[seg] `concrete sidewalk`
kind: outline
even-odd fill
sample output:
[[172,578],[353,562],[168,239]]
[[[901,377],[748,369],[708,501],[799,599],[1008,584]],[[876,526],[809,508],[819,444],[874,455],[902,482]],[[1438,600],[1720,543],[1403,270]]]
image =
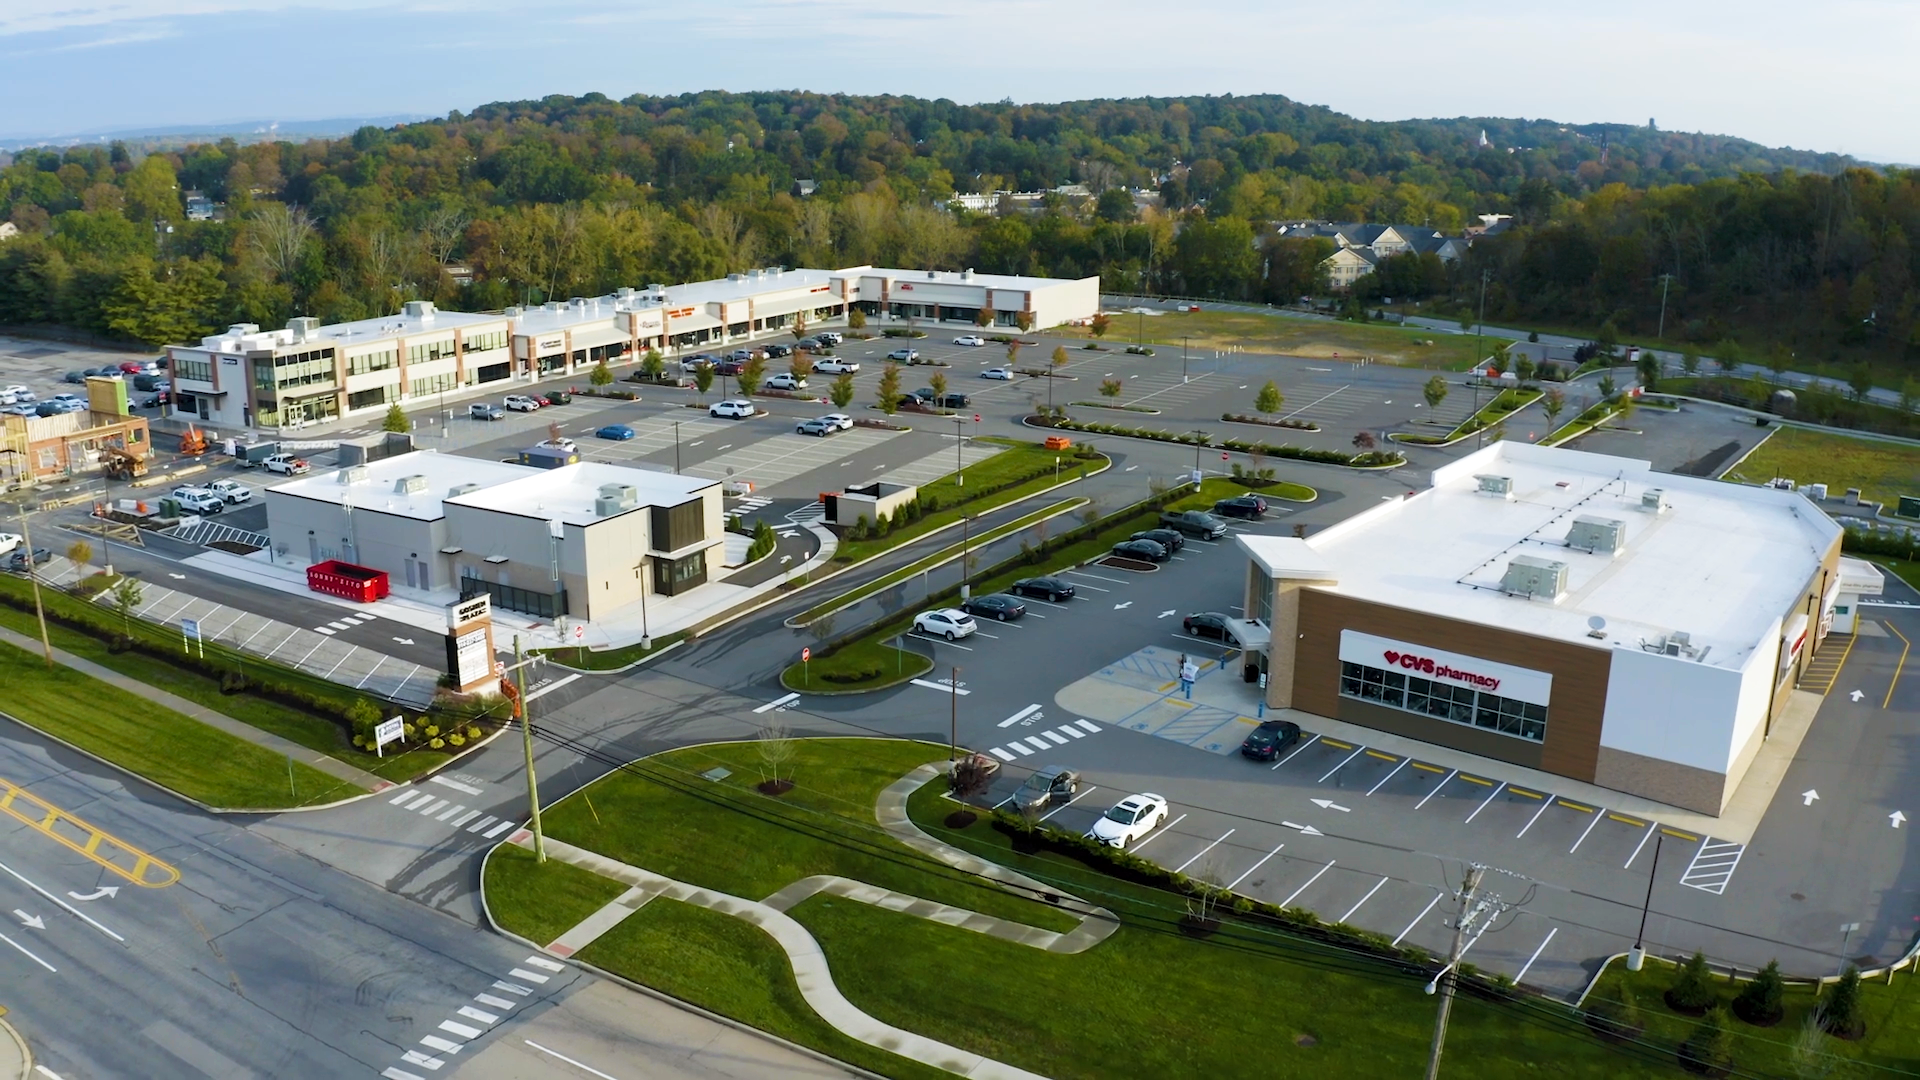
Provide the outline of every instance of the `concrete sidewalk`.
[[[372,791],[379,791],[394,786],[389,782],[331,756],[308,748],[150,685],[55,648],[52,655],[57,663],[184,715],[238,738],[307,764],[336,778]],[[0,627],[0,642],[38,656],[43,652],[40,641]],[[0,1077],[5,1077],[4,1068],[0,1068]]]
[[31,1052],[23,1037],[4,1019],[0,1019],[0,1080],[28,1080],[33,1065]]

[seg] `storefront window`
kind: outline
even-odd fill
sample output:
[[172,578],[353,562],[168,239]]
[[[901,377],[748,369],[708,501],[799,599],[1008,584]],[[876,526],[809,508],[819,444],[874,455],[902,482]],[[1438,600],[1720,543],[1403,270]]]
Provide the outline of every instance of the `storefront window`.
[[1445,682],[1343,661],[1339,693],[1345,696],[1532,741],[1543,742],[1547,713],[1546,707],[1475,690]]

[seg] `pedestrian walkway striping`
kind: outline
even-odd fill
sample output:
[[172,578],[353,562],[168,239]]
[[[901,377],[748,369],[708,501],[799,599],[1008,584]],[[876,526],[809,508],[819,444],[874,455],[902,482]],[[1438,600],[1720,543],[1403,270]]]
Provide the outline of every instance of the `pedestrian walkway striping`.
[[993,747],[987,751],[1005,763],[1015,760],[1009,749],[1023,757],[1030,756],[1037,751],[1043,752],[1051,750],[1054,746],[1067,744],[1073,739],[1085,738],[1102,730],[1099,726],[1081,718],[1071,725],[1064,724],[1053,729],[1039,732],[1047,741],[1032,737],[1011,740],[1002,747]]
[[1711,837],[1703,839],[1700,847],[1681,878],[1681,884],[1716,895],[1722,896],[1743,855],[1745,845],[1733,842],[1715,841]]

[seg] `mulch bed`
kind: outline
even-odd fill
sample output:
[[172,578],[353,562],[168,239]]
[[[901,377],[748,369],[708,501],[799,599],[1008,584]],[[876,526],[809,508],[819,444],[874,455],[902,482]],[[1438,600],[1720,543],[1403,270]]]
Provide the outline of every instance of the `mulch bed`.
[[948,828],[957,830],[967,828],[979,819],[979,815],[972,810],[960,810],[950,813],[944,820],[944,825]]
[[763,794],[776,797],[783,795],[793,789],[795,785],[792,780],[784,779],[762,781],[755,786],[756,790]]

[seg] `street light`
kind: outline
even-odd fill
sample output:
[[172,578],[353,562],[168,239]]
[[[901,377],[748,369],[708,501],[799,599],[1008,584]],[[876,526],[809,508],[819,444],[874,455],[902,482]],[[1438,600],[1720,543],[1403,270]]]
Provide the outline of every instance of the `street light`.
[[952,666],[949,687],[951,691],[950,698],[950,776],[957,767],[957,722],[958,674],[960,669],[956,666]]
[[680,421],[673,421],[674,436],[675,456],[675,475],[680,474],[681,470],[680,443]]
[[1627,966],[1630,971],[1639,971],[1643,965],[1645,953],[1643,945],[1645,928],[1648,916],[1661,850],[1663,835],[1656,832],[1656,848],[1652,867],[1649,872],[1649,880],[1641,918],[1635,944],[1629,953]]
[[964,487],[963,460],[962,450],[964,441],[964,417],[956,415],[953,419],[956,425],[956,487]]
[[1184,385],[1188,380],[1188,347],[1189,335],[1182,335],[1182,360],[1183,370],[1182,381]]
[[963,551],[962,555],[963,577],[961,596],[963,601],[970,599],[970,523],[974,515],[963,513],[961,521],[963,528]]

